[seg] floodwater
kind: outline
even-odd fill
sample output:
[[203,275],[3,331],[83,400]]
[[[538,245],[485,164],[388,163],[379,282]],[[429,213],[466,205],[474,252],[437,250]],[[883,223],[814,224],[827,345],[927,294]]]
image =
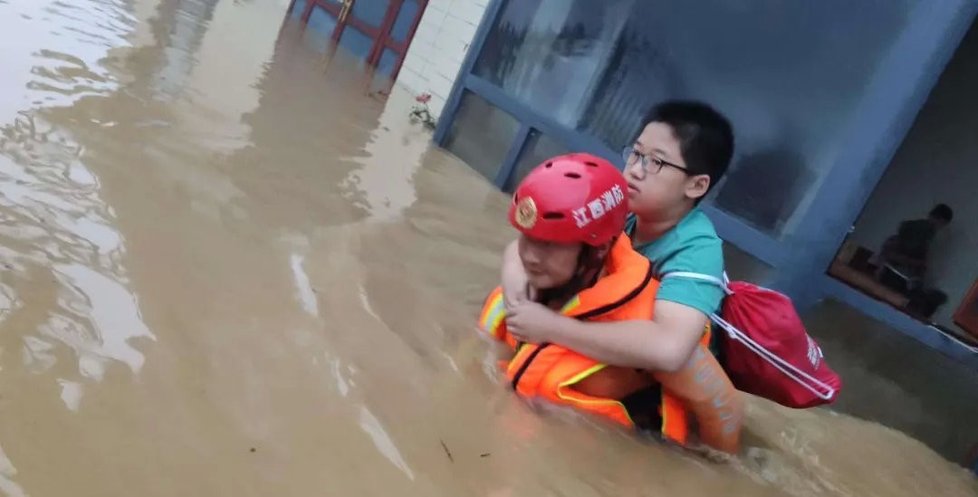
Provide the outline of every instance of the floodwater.
[[825,410],[793,412],[751,400],[744,456],[717,462],[637,438],[574,414],[516,400],[495,373],[492,346],[473,331],[480,301],[496,278],[499,251],[512,234],[503,218],[507,200],[461,162],[430,146],[427,132],[407,119],[412,97],[397,89],[388,97],[371,89],[371,80],[340,55],[324,58],[291,24],[282,28],[285,0],[0,0],[0,264],[0,494],[8,496],[269,496],[273,495],[524,496],[666,495],[671,496],[974,496],[978,487],[971,475],[900,432]]

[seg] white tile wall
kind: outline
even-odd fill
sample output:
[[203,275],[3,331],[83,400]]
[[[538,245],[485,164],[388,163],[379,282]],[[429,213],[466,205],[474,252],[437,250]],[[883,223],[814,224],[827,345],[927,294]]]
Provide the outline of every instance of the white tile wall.
[[410,46],[398,76],[397,83],[415,94],[430,93],[432,97],[429,106],[434,116],[439,117],[479,24],[487,8],[488,0],[430,0]]

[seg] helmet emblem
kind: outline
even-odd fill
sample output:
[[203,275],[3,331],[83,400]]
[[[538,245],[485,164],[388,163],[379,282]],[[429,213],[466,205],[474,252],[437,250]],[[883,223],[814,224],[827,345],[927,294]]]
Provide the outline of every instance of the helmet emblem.
[[527,196],[520,200],[516,208],[515,219],[517,224],[524,229],[531,229],[536,223],[538,211],[534,201],[531,197]]

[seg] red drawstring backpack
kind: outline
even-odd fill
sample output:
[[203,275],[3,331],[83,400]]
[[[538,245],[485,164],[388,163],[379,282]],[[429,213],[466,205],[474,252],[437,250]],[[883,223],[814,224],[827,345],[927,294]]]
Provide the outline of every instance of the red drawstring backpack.
[[711,282],[723,288],[727,295],[722,307],[721,315],[714,314],[711,319],[727,332],[728,340],[724,340],[722,348],[724,367],[736,389],[769,399],[790,408],[807,408],[833,402],[841,387],[841,379],[826,363],[818,345],[808,334],[790,299],[783,294],[745,282],[729,282],[725,274],[723,281],[708,275],[676,272],[668,274],[663,278],[684,278]]

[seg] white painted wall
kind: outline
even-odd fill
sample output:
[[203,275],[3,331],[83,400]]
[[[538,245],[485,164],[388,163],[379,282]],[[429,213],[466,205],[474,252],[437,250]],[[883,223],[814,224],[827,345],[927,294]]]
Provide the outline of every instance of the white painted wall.
[[428,106],[437,119],[441,113],[478,26],[487,8],[488,0],[429,0],[428,4],[398,75],[397,83],[414,94],[429,93],[433,96]]
[[978,34],[978,24],[970,31],[954,56],[866,207],[851,238],[855,242],[877,252],[886,238],[894,233],[901,220],[924,217],[937,202],[948,203],[955,211],[955,221],[934,241],[930,258],[932,283],[949,295],[949,302],[934,315],[935,321],[946,326],[953,326],[952,316],[964,295],[978,277],[978,153]]

